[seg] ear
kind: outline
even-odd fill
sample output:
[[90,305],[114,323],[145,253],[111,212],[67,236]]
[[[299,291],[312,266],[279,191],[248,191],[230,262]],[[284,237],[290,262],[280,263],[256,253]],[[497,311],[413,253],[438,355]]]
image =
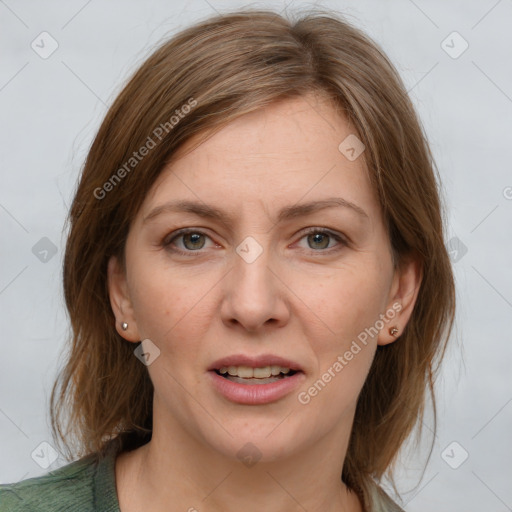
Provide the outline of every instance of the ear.
[[[113,256],[109,259],[107,273],[109,294],[112,310],[116,319],[116,331],[125,339],[132,342],[140,342],[140,338],[138,329],[130,296],[125,272],[118,261],[117,257]],[[123,331],[122,325],[125,321],[128,325],[127,329]]]
[[[377,341],[378,345],[387,345],[398,339],[403,332],[411,316],[416,302],[422,279],[422,266],[419,256],[404,256],[396,269],[394,274],[387,307],[385,315],[387,316],[388,320],[384,327],[379,333]],[[389,333],[394,327],[399,331],[395,334]]]

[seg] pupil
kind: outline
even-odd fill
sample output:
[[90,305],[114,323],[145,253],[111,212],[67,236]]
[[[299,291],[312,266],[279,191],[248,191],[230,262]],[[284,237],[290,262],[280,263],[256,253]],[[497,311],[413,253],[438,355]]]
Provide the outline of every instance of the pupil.
[[310,235],[309,238],[312,239],[313,239],[313,243],[321,243],[321,239],[323,238],[325,243],[319,248],[324,248],[328,247],[329,242],[328,237],[327,235],[320,233],[315,233],[317,234]]
[[194,249],[199,249],[203,247],[204,245],[204,240],[203,242],[200,246],[196,245],[198,241],[201,237],[202,235],[198,233],[191,233],[184,235],[185,246],[186,245],[187,246],[186,240],[192,240],[193,247],[190,248]]

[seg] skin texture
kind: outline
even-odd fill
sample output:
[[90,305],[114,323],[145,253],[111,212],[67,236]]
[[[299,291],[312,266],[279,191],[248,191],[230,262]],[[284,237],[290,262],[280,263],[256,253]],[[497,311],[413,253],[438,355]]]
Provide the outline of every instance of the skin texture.
[[[118,457],[116,465],[117,489],[122,512],[135,510],[262,511],[362,511],[358,498],[340,480],[356,403],[378,344],[401,343],[388,330],[395,325],[402,332],[412,312],[420,281],[418,265],[412,260],[395,271],[380,208],[367,176],[363,156],[350,162],[337,147],[353,131],[346,119],[321,97],[314,94],[277,103],[237,119],[188,154],[165,167],[134,220],[127,239],[125,274],[114,257],[109,261],[109,292],[119,334],[133,343],[149,338],[160,350],[160,356],[147,368],[155,388],[153,438],[147,445]],[[285,397],[266,405],[240,405],[227,400],[213,388],[206,370],[213,361],[230,354],[274,354],[297,361],[304,370],[302,385]],[[348,349],[360,333],[371,326],[395,304],[401,308],[394,318],[354,356],[308,404],[299,403],[298,394],[312,386]],[[231,220],[226,224],[189,213],[162,213],[143,223],[143,219],[157,206],[176,199],[201,202],[224,210]],[[354,203],[366,212],[364,216],[346,207],[330,208],[278,223],[277,214],[282,208],[335,196]],[[263,252],[249,264],[235,250],[248,235],[257,240]],[[236,453],[249,442],[256,446],[262,458],[252,467],[242,464]],[[195,228],[206,235],[193,239],[172,235],[180,228]],[[310,227],[341,235],[348,243],[304,232]],[[192,257],[172,252],[172,248],[193,253]],[[128,330],[121,330],[121,322],[128,322]]]

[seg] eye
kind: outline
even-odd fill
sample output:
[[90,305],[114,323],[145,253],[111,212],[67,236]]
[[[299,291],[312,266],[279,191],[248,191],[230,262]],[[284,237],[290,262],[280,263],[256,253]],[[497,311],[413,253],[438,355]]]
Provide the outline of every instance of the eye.
[[[162,245],[169,251],[179,254],[189,256],[198,256],[204,253],[201,249],[205,249],[206,239],[212,240],[207,234],[198,229],[186,228],[173,233],[167,237],[162,241]],[[327,230],[319,228],[309,228],[300,240],[307,239],[308,249],[313,253],[329,253],[340,249],[347,245],[347,241],[342,236]],[[176,242],[181,241],[181,245]]]
[[[188,255],[191,255],[191,253],[199,251],[205,247],[205,238],[209,238],[206,234],[199,230],[193,229],[184,229],[172,234],[172,238],[165,238],[162,245],[170,251]],[[175,241],[181,239],[183,245],[176,248],[175,245]]]
[[331,249],[337,250],[341,247],[330,245],[332,241],[338,242],[338,246],[342,247],[347,245],[346,241],[341,236],[329,231],[317,228],[310,228],[301,239],[307,238],[308,248],[315,252],[331,252]]

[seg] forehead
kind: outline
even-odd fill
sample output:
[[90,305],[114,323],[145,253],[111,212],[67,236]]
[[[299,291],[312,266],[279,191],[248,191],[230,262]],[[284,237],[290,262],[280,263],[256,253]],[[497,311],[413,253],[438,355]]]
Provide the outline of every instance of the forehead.
[[335,196],[360,204],[366,210],[375,210],[377,205],[367,174],[363,154],[354,160],[348,158],[339,148],[341,143],[349,137],[355,137],[355,130],[341,113],[323,97],[313,94],[280,101],[240,117],[228,123],[190,152],[186,150],[196,139],[191,139],[181,147],[175,158],[166,166],[153,186],[141,210],[143,216],[157,204],[176,198],[204,201],[210,204],[214,202],[228,210],[240,211],[249,203],[256,203],[267,211],[271,211],[274,206]]

